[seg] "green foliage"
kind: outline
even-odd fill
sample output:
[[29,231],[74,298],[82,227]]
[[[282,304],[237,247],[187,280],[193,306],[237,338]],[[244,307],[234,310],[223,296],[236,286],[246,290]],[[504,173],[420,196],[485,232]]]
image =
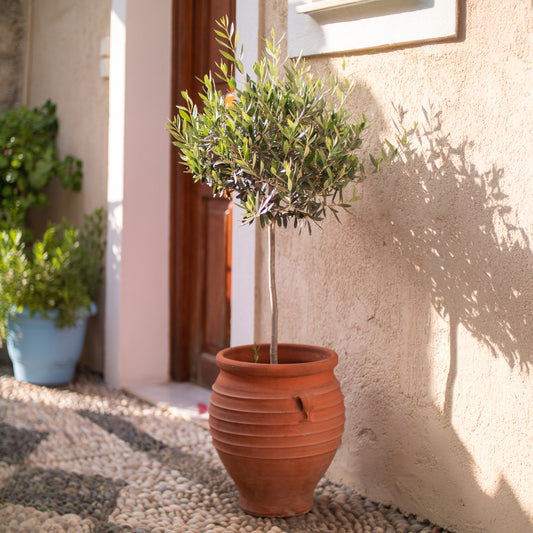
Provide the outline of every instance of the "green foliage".
[[104,233],[103,210],[99,209],[90,215],[86,215],[83,229],[79,230],[65,221],[58,225],[50,225],[41,239],[29,246],[24,240],[22,230],[18,229],[0,231],[0,338],[5,338],[7,321],[24,307],[28,309],[31,315],[39,312],[46,317],[48,312],[58,310],[56,321],[57,327],[74,326],[82,310],[90,310],[91,302],[95,300],[103,277]]
[[259,347],[258,347],[255,342],[252,346],[253,356],[250,356],[250,360],[255,363],[257,363],[259,360]]
[[[203,107],[201,112],[187,93],[182,92],[186,104],[178,107],[178,114],[167,126],[174,139],[173,144],[180,149],[182,162],[196,181],[212,186],[214,195],[233,195],[234,201],[242,206],[245,212],[243,222],[251,223],[258,219],[262,227],[273,224],[286,227],[290,222],[297,226],[307,225],[311,230],[311,221],[319,223],[330,209],[336,217],[338,208],[347,208],[350,202],[358,199],[355,193],[347,202],[343,193],[348,184],[362,182],[366,178],[365,161],[360,152],[367,123],[366,119],[355,120],[343,106],[352,86],[347,80],[315,78],[302,59],[280,61],[280,46],[272,33],[272,41],[266,41],[266,55],[253,66],[254,77],[244,74],[241,56],[237,51],[238,37],[226,17],[218,22],[219,28],[216,32],[224,60],[218,64],[218,77],[232,92],[229,96],[217,89],[211,72],[203,78],[203,91],[200,95]],[[374,172],[396,155],[396,149],[387,142],[379,157],[369,156]],[[235,78],[235,72],[240,72],[245,81],[238,85]]]
[[20,106],[0,113],[0,229],[21,228],[25,225],[27,211],[31,205],[40,206],[47,204],[47,198],[43,190],[53,178],[58,178],[63,188],[77,191],[81,190],[82,174],[82,162],[69,155],[64,160],[59,159],[56,147],[56,140],[58,129],[58,122],[56,114],[56,107],[49,99],[43,106],[32,110],[25,106]]

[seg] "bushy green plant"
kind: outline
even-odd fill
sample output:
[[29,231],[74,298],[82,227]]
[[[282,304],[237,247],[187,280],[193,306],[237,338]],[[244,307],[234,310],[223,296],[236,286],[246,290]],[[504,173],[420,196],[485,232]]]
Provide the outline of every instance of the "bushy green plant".
[[56,139],[58,131],[58,120],[56,114],[56,106],[49,100],[42,106],[31,110],[26,106],[20,106],[0,113],[0,229],[23,228],[30,205],[41,206],[48,202],[44,190],[53,178],[58,178],[62,188],[78,191],[81,189],[82,175],[82,162],[69,154],[63,160],[59,158],[56,147]]
[[[366,164],[375,172],[396,155],[396,148],[386,140],[378,157],[360,154],[367,122],[364,116],[356,120],[344,106],[353,84],[334,75],[329,79],[315,77],[302,59],[281,61],[281,48],[274,36],[266,42],[265,56],[253,65],[253,76],[245,74],[238,46],[238,37],[225,17],[219,23],[216,32],[224,60],[219,63],[217,76],[230,90],[229,95],[219,90],[211,73],[204,76],[200,111],[186,91],[182,93],[185,104],[178,107],[178,113],[167,126],[181,154],[181,160],[195,181],[211,186],[214,194],[230,197],[244,209],[243,222],[250,223],[259,220],[260,226],[268,228],[272,323],[271,362],[277,362],[277,310],[274,268],[274,226],[305,226],[311,231],[312,223],[320,223],[329,211],[337,217],[338,209],[345,209],[358,198],[354,187],[350,200],[343,197],[346,187],[363,181],[367,177]],[[244,81],[238,84],[234,76],[238,71]]]
[[57,327],[74,326],[83,310],[90,310],[92,301],[96,299],[103,276],[104,235],[103,210],[99,209],[90,215],[86,215],[83,229],[79,230],[67,222],[49,226],[42,238],[29,245],[24,240],[22,230],[18,229],[0,231],[0,338],[5,339],[8,320],[26,307],[32,316],[39,311],[45,317],[52,311],[59,311],[55,320]]

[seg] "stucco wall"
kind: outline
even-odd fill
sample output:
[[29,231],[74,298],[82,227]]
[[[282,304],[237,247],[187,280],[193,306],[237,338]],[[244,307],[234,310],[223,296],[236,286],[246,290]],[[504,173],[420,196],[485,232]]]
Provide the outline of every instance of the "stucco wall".
[[0,108],[10,108],[20,103],[22,96],[22,89],[24,73],[25,27],[24,9],[21,0],[0,0]]
[[[78,194],[64,192],[57,184],[50,188],[51,206],[34,218],[34,224],[41,225],[48,219],[59,220],[64,216],[73,221],[80,222],[84,213],[90,212],[96,208],[105,206],[107,197],[107,139],[108,117],[108,80],[100,76],[100,41],[109,34],[111,0],[94,0],[90,2],[83,0],[26,0],[29,36],[27,104],[32,107],[42,105],[49,97],[56,104],[59,121],[58,149],[61,155],[73,154],[83,161],[84,180],[82,193]],[[103,314],[104,304],[102,299],[99,303],[100,312],[97,319],[91,319],[84,353],[85,361],[98,370],[103,370]]]
[[[419,123],[418,134],[401,158],[383,173],[361,186],[362,199],[343,220],[343,226],[330,219],[310,237],[293,231],[278,232],[277,280],[280,303],[280,340],[328,345],[340,354],[337,372],[345,397],[347,419],[344,440],[328,475],[376,500],[422,516],[461,533],[533,532],[533,256],[531,245],[533,238],[533,169],[532,48],[533,8],[530,0],[473,0],[460,3],[460,36],[453,41],[347,55],[347,72],[358,84],[349,104],[357,115],[363,112],[371,119],[370,148],[378,136],[393,136],[403,108],[405,126]],[[269,324],[265,261],[258,262],[257,340],[268,340]],[[273,26],[279,36],[286,32],[286,1],[265,2],[265,33]],[[342,58],[319,57],[308,60],[315,70],[340,69]],[[265,241],[259,239],[259,259],[265,256]]]
[[105,373],[106,382],[115,387],[126,387],[139,384],[167,382],[169,378],[170,328],[169,312],[170,180],[170,143],[165,127],[171,109],[171,54],[172,2],[168,0],[148,3],[144,0],[113,0],[111,19],[111,50],[108,202],[109,220],[106,301],[106,350]]

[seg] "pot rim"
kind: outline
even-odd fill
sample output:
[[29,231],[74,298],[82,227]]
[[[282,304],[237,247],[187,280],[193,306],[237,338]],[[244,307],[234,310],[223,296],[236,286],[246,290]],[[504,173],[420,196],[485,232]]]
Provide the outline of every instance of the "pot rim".
[[246,374],[252,376],[274,377],[278,376],[289,377],[316,374],[333,370],[339,360],[336,352],[328,348],[317,346],[300,344],[278,343],[278,350],[279,363],[273,365],[268,362],[269,344],[257,344],[260,356],[266,362],[253,362],[250,358],[254,355],[253,344],[229,347],[218,352],[216,356],[216,362],[219,369],[236,374]]
[[[41,310],[37,310],[31,318],[33,319],[52,320],[56,318],[59,312],[57,309],[45,310],[47,316],[45,316]],[[98,308],[94,302],[90,302],[90,310],[83,308],[79,308],[80,314],[79,318],[84,318],[96,315]],[[15,317],[26,318],[30,318],[30,309],[23,305],[21,312],[15,306],[13,309]]]

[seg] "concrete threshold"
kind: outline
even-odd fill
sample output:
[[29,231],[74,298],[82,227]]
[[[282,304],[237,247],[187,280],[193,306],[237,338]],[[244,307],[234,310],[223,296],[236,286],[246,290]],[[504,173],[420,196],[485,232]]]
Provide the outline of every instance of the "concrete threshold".
[[132,386],[124,389],[129,393],[153,405],[167,409],[179,416],[189,421],[201,424],[202,426],[207,427],[208,417],[207,412],[211,390],[205,388],[189,382],[169,382],[169,383],[158,385],[149,384]]

